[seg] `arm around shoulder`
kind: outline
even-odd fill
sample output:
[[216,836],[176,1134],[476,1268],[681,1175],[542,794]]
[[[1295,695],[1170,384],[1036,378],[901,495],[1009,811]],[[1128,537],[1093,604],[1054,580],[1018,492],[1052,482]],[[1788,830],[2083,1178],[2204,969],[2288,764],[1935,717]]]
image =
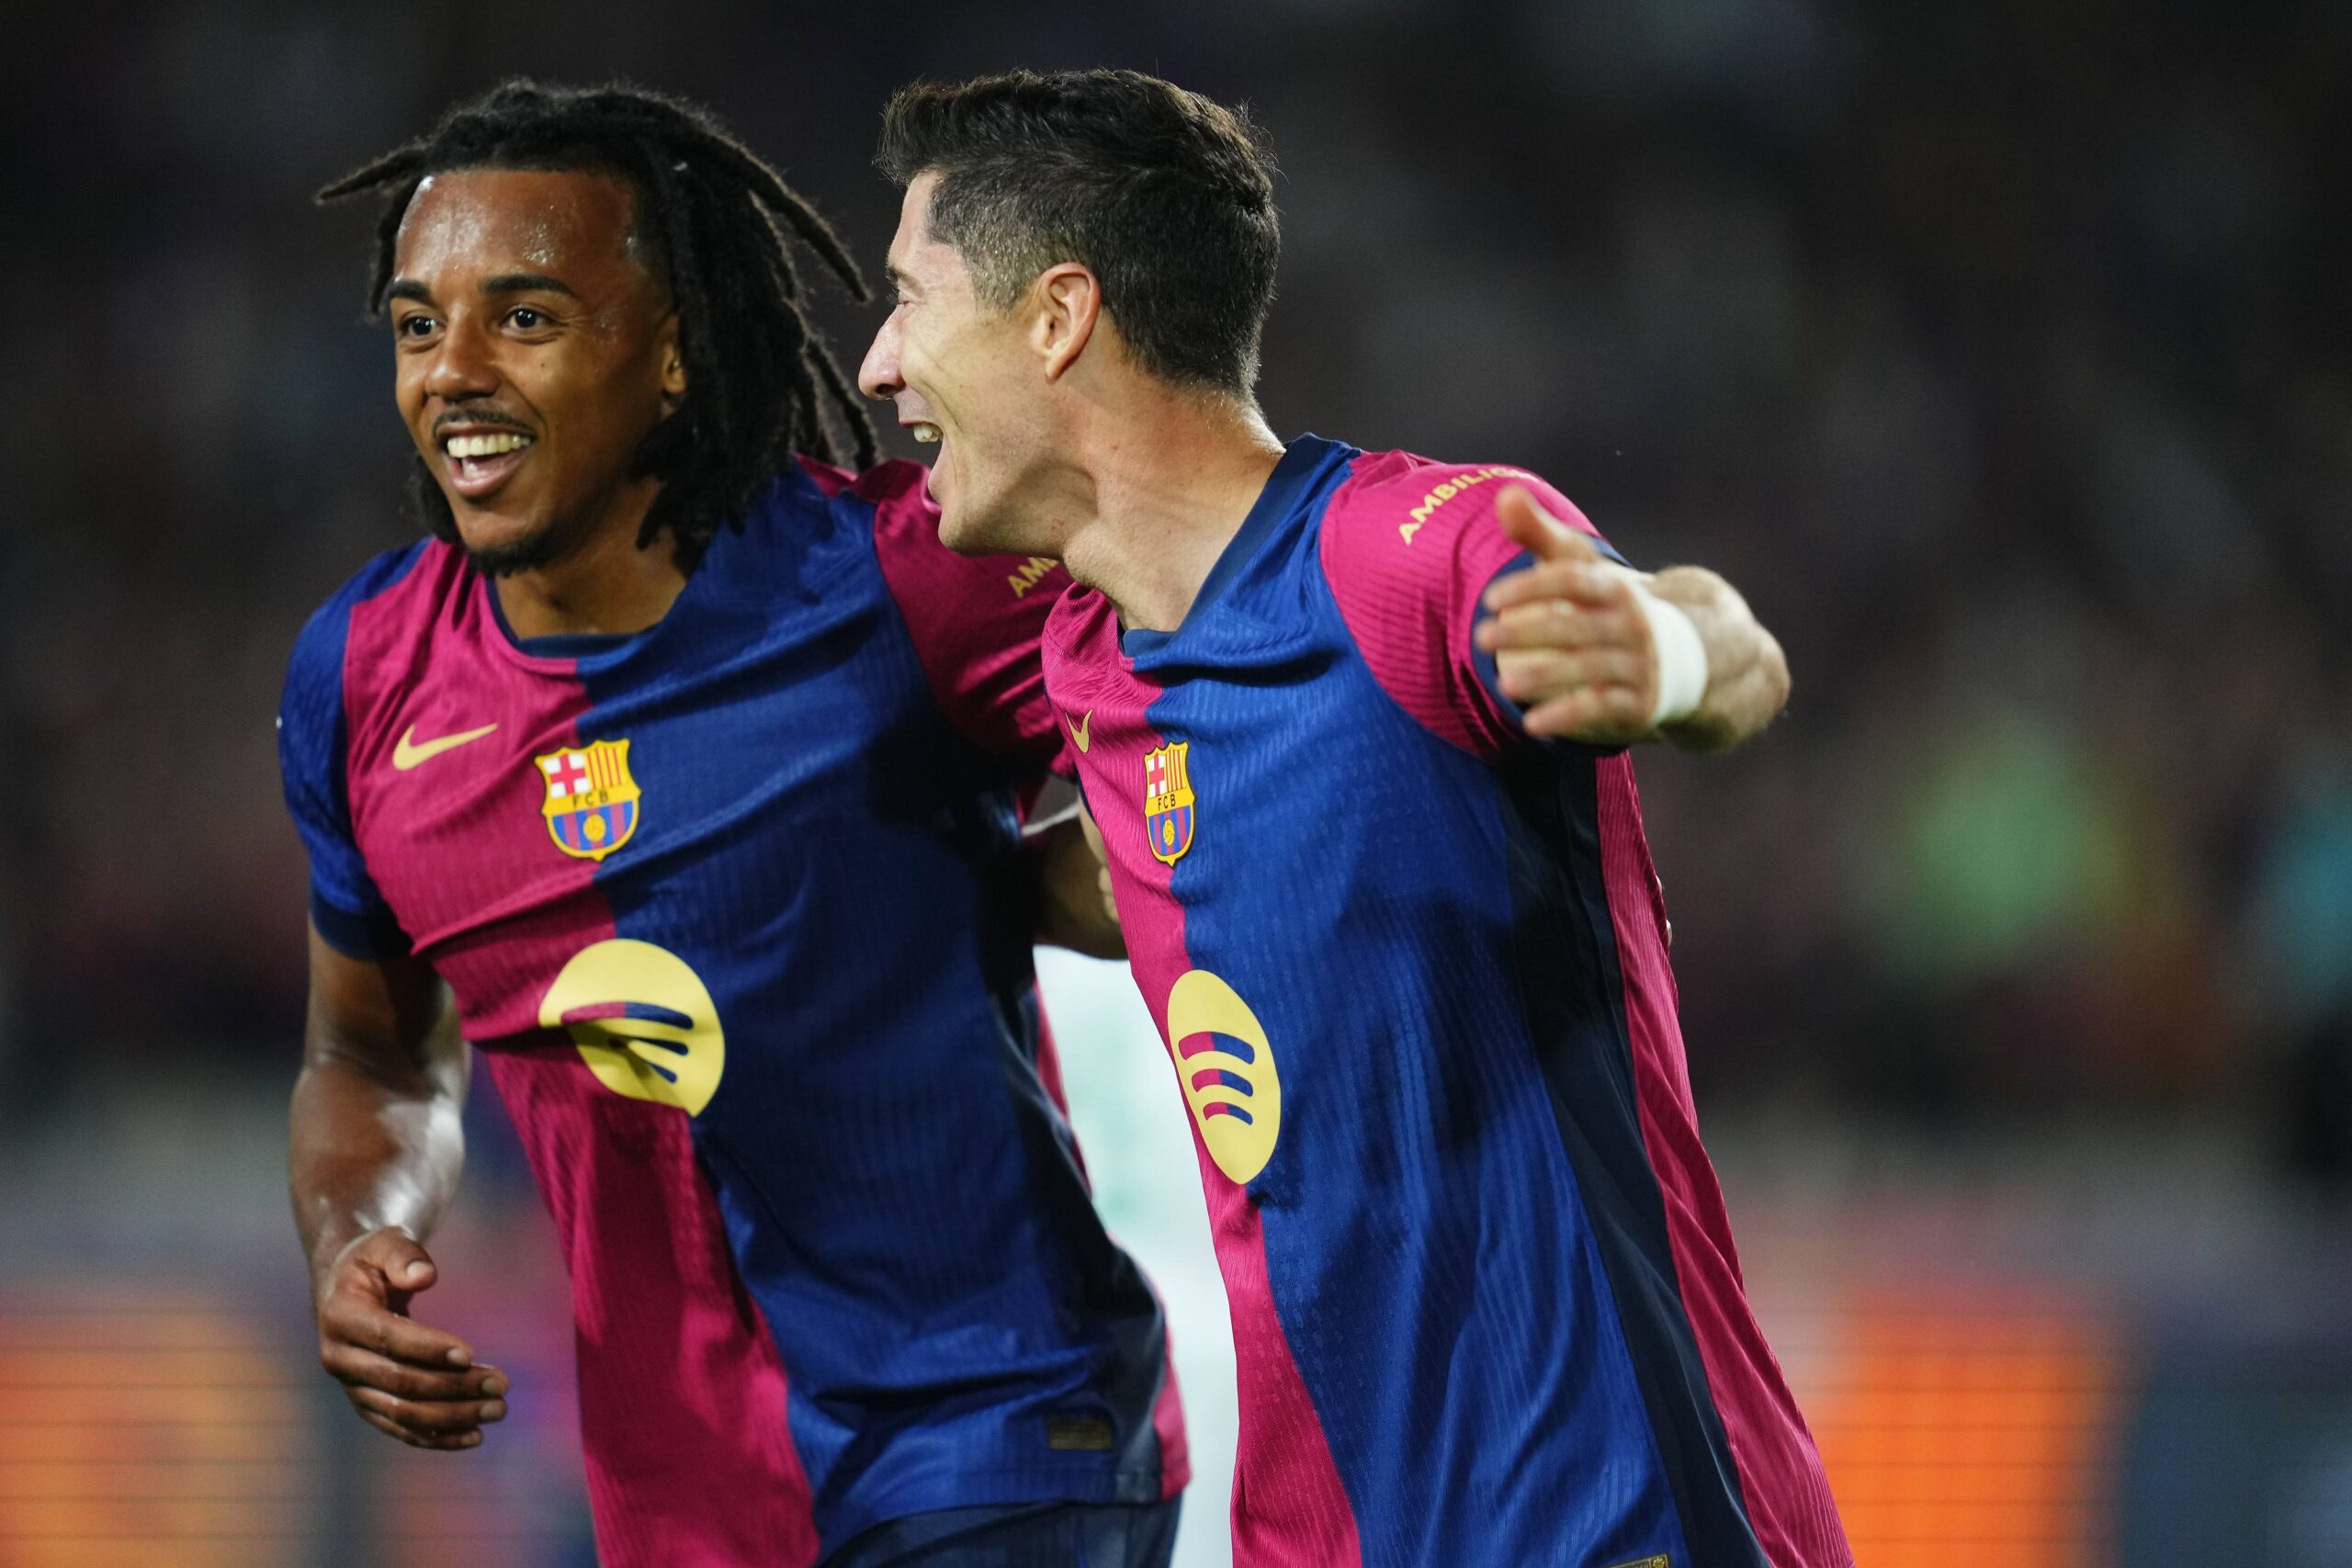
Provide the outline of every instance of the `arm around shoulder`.
[[1113,959],[1126,957],[1125,942],[1114,900],[1103,843],[1081,800],[1072,802],[1031,833],[1029,848],[1039,881],[1040,907],[1035,938],[1039,942],[1064,947],[1091,957]]

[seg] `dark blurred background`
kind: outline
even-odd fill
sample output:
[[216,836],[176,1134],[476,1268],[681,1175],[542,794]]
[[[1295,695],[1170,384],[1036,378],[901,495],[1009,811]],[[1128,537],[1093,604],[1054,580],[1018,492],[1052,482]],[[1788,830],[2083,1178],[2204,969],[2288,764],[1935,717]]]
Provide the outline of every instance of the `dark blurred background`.
[[[1254,109],[1280,156],[1286,252],[1261,390],[1275,428],[1543,470],[1636,563],[1715,566],[1786,643],[1797,694],[1777,728],[1736,756],[1644,761],[1698,1095],[1758,1289],[1870,1564],[2352,1564],[2352,317],[2346,281],[2352,6],[2099,0],[1600,0],[831,7],[610,1],[560,8],[84,6],[0,66],[0,1562],[460,1561],[587,1561],[560,1396],[502,1461],[419,1468],[347,1419],[308,1360],[300,1267],[281,1210],[277,1121],[300,1032],[303,868],[279,804],[270,720],[301,618],[371,554],[411,538],[386,330],[361,312],[373,207],[313,208],[308,192],[508,73],[632,79],[705,100],[817,203],[877,271],[897,197],[867,165],[882,98],[905,79],[1026,65],[1133,64]],[[1102,1173],[1122,1234],[1182,1234],[1160,1274],[1206,1270],[1182,1117],[1116,972],[1057,964],[1069,1014],[1101,1021],[1097,1145],[1148,1122],[1178,1165]],[[472,1301],[563,1369],[562,1279],[489,1105],[455,1247],[478,1250]],[[1221,1561],[1222,1475],[1188,1528],[1187,1562]],[[823,319],[854,362],[878,313],[831,299]],[[424,1509],[449,1539],[424,1547],[397,1521]]]

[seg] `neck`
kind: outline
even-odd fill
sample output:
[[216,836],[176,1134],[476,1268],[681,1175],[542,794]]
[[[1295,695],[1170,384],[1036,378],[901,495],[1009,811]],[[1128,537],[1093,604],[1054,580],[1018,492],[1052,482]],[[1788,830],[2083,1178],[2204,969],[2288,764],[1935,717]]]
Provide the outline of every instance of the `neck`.
[[520,638],[580,635],[625,635],[647,629],[662,619],[686,581],[666,536],[641,549],[636,539],[654,494],[650,482],[643,495],[617,507],[576,547],[545,565],[521,570],[492,580],[507,626]]
[[1105,593],[1127,627],[1170,632],[1182,623],[1221,553],[1242,525],[1284,449],[1253,404],[1170,391],[1155,385],[1140,389],[1135,405],[1100,421],[1083,463],[1082,502],[1066,534],[1062,559],[1073,578]]

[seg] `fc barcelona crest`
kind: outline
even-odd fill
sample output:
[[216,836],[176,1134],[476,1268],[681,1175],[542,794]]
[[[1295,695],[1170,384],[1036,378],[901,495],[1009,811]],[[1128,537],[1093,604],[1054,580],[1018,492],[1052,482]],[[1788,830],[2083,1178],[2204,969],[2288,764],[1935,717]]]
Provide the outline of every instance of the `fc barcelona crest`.
[[1147,782],[1145,807],[1146,828],[1150,850],[1156,860],[1172,865],[1193,844],[1194,833],[1194,793],[1190,785],[1187,759],[1189,742],[1180,742],[1148,752],[1144,759]]
[[550,835],[559,849],[570,855],[598,862],[628,841],[639,820],[640,790],[631,775],[628,764],[629,740],[595,740],[583,748],[568,748],[535,758],[547,787],[543,809]]

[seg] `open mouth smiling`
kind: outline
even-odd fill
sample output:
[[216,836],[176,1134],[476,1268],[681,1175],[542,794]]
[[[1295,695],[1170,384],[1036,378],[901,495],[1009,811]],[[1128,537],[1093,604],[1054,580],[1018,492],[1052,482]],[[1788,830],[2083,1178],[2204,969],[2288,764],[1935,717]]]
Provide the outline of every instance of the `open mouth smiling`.
[[537,441],[534,434],[513,427],[452,424],[436,433],[435,443],[440,447],[452,489],[469,500],[481,499],[501,487],[521,465]]

